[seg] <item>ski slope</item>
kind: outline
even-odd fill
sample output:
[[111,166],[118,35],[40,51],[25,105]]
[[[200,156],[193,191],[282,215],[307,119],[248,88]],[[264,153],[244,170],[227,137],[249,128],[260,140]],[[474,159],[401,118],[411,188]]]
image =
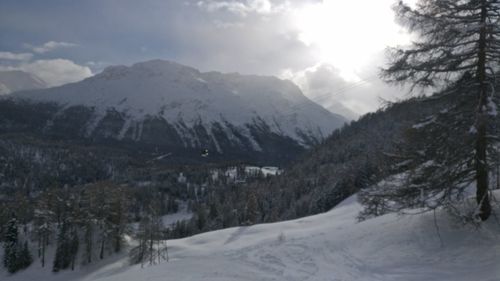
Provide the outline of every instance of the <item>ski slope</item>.
[[[418,280],[489,281],[500,280],[500,224],[493,217],[479,229],[459,225],[442,212],[436,214],[441,240],[435,227],[433,214],[402,216],[391,214],[358,223],[355,218],[361,208],[354,198],[350,198],[336,208],[327,213],[291,221],[234,228],[202,234],[188,238],[168,241],[170,261],[152,266],[128,266],[126,258],[120,258],[96,270],[77,273],[64,273],[54,279],[67,280],[133,281],[141,280],[156,281],[172,280],[179,281],[201,280],[205,281],[282,280],[324,280],[347,281],[356,280],[385,281]],[[27,280],[22,273],[12,279]]]

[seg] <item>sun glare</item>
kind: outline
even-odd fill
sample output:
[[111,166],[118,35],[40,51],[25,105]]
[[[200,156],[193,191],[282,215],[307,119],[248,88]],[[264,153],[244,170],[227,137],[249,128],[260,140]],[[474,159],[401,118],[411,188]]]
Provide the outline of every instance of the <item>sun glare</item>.
[[300,40],[309,46],[317,48],[319,61],[331,64],[340,70],[343,78],[352,81],[359,80],[358,72],[387,46],[408,43],[408,35],[394,21],[394,14],[391,7],[395,0],[360,0],[354,1],[332,0],[326,0],[319,3],[307,5],[296,11],[294,20],[300,32]]

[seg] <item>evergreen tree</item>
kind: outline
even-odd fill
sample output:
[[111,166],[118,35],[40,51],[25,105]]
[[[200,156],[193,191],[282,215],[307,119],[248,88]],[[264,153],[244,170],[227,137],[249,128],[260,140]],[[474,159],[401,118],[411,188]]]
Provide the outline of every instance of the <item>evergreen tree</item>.
[[16,272],[19,268],[18,267],[18,233],[17,220],[14,216],[9,220],[4,236],[4,252],[3,265],[7,268],[8,272],[12,273]]
[[37,202],[37,206],[34,213],[34,222],[36,238],[38,242],[38,258],[40,258],[41,264],[43,268],[45,265],[46,253],[46,249],[49,243],[49,239],[52,232],[52,225],[54,221],[54,217],[53,213],[51,209],[52,203],[52,197],[49,191],[45,191],[38,199]]
[[203,204],[198,204],[196,208],[196,226],[197,230],[202,231],[205,227],[207,219],[206,218],[206,212],[205,208]]
[[78,253],[79,247],[79,238],[77,229],[75,227],[71,233],[71,235],[69,243],[69,256],[70,260],[71,270],[74,270],[75,266],[76,258]]
[[259,214],[258,209],[257,197],[254,191],[251,191],[248,196],[248,198],[246,204],[246,222],[249,224],[254,224],[257,222]]
[[31,253],[29,249],[27,241],[21,244],[19,240],[18,227],[18,222],[15,216],[12,216],[8,223],[6,232],[4,236],[4,255],[3,264],[7,269],[9,273],[14,273],[29,266],[33,261]]
[[25,240],[23,247],[20,248],[18,258],[17,265],[18,263],[18,268],[21,269],[28,268],[26,267],[30,266],[33,261],[33,258],[29,249],[27,240],[26,242]]
[[495,79],[500,59],[500,31],[498,23],[500,19],[500,3],[496,0],[420,0],[415,9],[401,2],[394,8],[401,22],[419,37],[410,48],[393,48],[391,65],[382,73],[389,82],[411,82],[413,86],[442,88],[442,92],[429,100],[445,100],[447,105],[442,110],[410,129],[408,141],[404,148],[399,165],[412,168],[410,172],[404,174],[403,184],[390,185],[365,191],[361,197],[363,202],[368,205],[368,212],[375,204],[383,209],[398,210],[409,207],[422,207],[433,209],[439,206],[452,206],[454,202],[462,199],[465,188],[472,183],[476,183],[477,219],[487,220],[491,213],[490,199],[488,194],[492,152],[496,140],[489,137],[495,134],[494,128],[496,123]]
[[67,222],[63,222],[60,228],[57,239],[56,252],[53,264],[53,272],[57,272],[64,269],[68,268],[70,265],[72,260],[71,255],[71,239],[69,233],[68,224]]

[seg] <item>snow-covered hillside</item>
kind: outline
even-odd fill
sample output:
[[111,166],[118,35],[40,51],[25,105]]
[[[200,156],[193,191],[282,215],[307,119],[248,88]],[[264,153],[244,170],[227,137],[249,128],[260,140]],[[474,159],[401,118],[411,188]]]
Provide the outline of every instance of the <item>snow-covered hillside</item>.
[[121,139],[131,135],[133,139],[141,139],[143,122],[149,118],[156,117],[166,121],[172,125],[187,146],[194,146],[200,142],[195,128],[201,125],[213,142],[216,149],[221,153],[224,149],[214,129],[223,129],[226,138],[235,139],[245,135],[255,150],[261,150],[261,145],[249,127],[269,128],[271,132],[281,136],[289,137],[306,146],[313,140],[321,140],[337,128],[343,125],[346,119],[338,115],[333,114],[305,97],[297,86],[291,82],[273,77],[257,76],[247,76],[236,74],[223,74],[216,72],[202,73],[195,69],[172,62],[159,60],[155,60],[127,66],[114,66],[106,68],[102,73],[80,82],[44,90],[20,93],[16,96],[42,101],[56,101],[67,106],[83,105],[97,109],[93,119],[88,125],[87,131],[92,131],[105,116],[110,108],[120,113],[124,120],[123,125],[115,137]]
[[289,280],[398,281],[402,280],[437,281],[500,281],[500,224],[493,218],[482,225],[480,229],[459,225],[442,212],[436,214],[438,230],[432,213],[402,217],[392,214],[357,223],[355,218],[361,208],[352,196],[330,212],[293,221],[234,228],[207,233],[184,239],[168,241],[170,262],[142,268],[138,266],[129,267],[125,258],[119,258],[95,271],[68,272],[58,275],[35,273],[33,267],[26,272],[19,273],[9,280],[27,280],[35,276],[37,280],[82,280],[119,281],[138,280],[161,281],[167,280],[184,281],[201,280],[206,281]]
[[36,89],[46,88],[47,84],[39,78],[31,74],[21,71],[0,71],[0,95],[5,95],[17,91]]

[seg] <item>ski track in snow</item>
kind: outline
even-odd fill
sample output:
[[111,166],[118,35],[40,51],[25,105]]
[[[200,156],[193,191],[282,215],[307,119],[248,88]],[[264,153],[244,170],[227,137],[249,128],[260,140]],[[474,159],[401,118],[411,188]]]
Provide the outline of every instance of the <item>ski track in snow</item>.
[[[189,281],[197,280],[212,281],[244,281],[248,280],[265,281],[297,281],[301,280],[334,281],[418,281],[452,281],[500,281],[500,225],[493,217],[478,230],[471,227],[456,225],[443,211],[437,214],[442,244],[435,228],[432,213],[422,215],[402,216],[391,214],[357,223],[355,218],[361,208],[353,196],[330,212],[291,221],[234,228],[206,233],[188,238],[168,241],[170,261],[155,266],[128,266],[125,258],[118,259],[90,273],[64,273],[65,279],[40,279],[36,280],[129,281],[141,280],[158,281],[162,280]],[[10,280],[28,280],[21,273]]]

